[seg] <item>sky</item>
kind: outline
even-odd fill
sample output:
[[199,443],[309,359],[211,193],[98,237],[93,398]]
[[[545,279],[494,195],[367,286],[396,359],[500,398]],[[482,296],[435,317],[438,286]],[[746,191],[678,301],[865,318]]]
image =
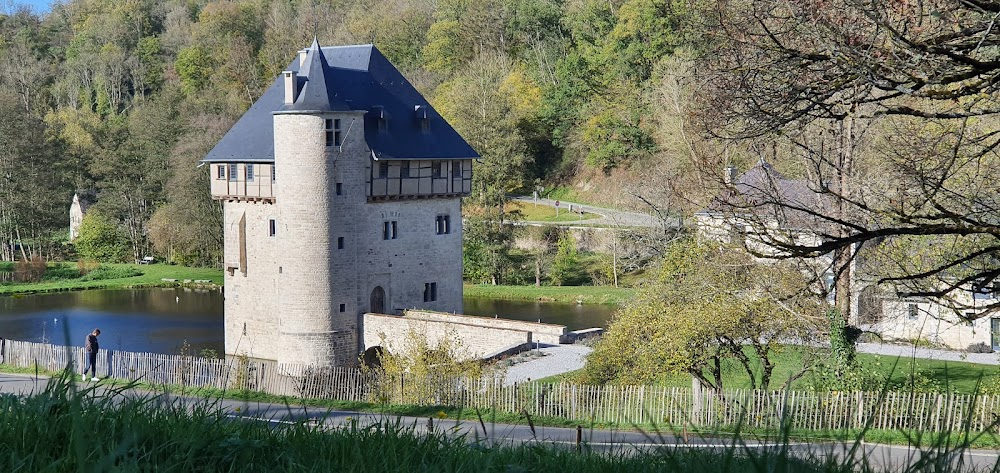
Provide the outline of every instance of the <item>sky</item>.
[[34,12],[40,14],[47,13],[50,9],[50,5],[53,0],[0,0],[0,12],[8,12],[12,10],[12,5],[19,4],[30,6]]

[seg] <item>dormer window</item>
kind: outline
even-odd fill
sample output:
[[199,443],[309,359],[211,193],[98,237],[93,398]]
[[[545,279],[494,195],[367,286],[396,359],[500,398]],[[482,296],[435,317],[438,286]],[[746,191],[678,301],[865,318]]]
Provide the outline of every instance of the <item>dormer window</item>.
[[427,107],[420,105],[416,105],[414,108],[415,117],[419,124],[421,131],[425,132],[429,131],[429,127],[430,123]]
[[342,146],[341,131],[341,119],[325,119],[325,128],[326,146]]
[[383,132],[387,131],[387,115],[385,111],[383,106],[377,105],[372,107],[371,114],[372,116],[377,122],[378,131]]

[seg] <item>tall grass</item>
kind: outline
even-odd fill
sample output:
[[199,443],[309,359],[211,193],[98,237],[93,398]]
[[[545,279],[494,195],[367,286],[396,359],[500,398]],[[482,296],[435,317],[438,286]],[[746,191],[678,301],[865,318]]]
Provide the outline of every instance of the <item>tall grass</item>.
[[[596,445],[575,449],[540,443],[490,443],[462,434],[449,434],[446,423],[430,434],[402,421],[367,424],[352,420],[334,428],[307,422],[276,423],[233,419],[213,400],[187,401],[173,400],[163,395],[139,395],[128,387],[106,387],[102,384],[79,388],[66,376],[51,379],[43,391],[27,398],[0,394],[0,472],[122,471],[233,471],[250,472],[299,471],[396,472],[559,472],[803,472],[974,471],[955,462],[955,455],[962,451],[958,445],[941,444],[918,454],[910,467],[871,462],[864,449],[848,444],[844,453],[835,456],[805,452],[781,436],[772,448],[761,448],[736,436],[720,448],[661,447],[650,449],[611,449]],[[672,440],[654,433],[647,436],[650,443]]]

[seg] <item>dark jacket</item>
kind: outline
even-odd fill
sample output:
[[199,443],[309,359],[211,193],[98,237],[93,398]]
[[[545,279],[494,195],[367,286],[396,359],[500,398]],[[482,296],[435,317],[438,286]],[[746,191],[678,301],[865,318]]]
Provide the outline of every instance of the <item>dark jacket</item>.
[[86,352],[97,352],[99,349],[99,344],[97,336],[92,333],[87,336],[86,340],[85,347]]

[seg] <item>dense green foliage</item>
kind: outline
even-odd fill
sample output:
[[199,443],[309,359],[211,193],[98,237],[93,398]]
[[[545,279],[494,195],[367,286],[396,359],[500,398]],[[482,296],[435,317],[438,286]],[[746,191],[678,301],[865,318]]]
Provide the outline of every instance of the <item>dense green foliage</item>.
[[680,240],[669,247],[656,274],[612,320],[605,335],[588,357],[584,372],[586,382],[598,384],[613,382],[624,384],[644,384],[656,381],[666,372],[687,374],[715,389],[725,389],[726,372],[735,368],[745,373],[754,389],[768,389],[774,372],[773,354],[790,347],[783,346],[781,340],[794,339],[807,340],[822,310],[818,298],[809,292],[805,277],[795,268],[760,264],[740,249],[691,240]]
[[694,9],[687,2],[668,0],[491,0],[483,2],[398,0],[244,1],[210,0],[74,0],[56,3],[44,16],[15,8],[0,15],[0,102],[5,119],[0,127],[0,214],[0,260],[13,260],[15,251],[47,258],[63,256],[66,209],[75,190],[96,197],[95,207],[116,230],[102,224],[102,249],[83,243],[89,256],[108,261],[139,259],[152,253],[184,264],[216,264],[222,248],[221,209],[208,196],[206,171],[194,165],[315,35],[323,45],[374,43],[417,87],[483,156],[476,166],[471,205],[487,209],[471,216],[469,242],[474,279],[503,282],[513,237],[498,226],[512,217],[500,210],[507,193],[571,172],[584,162],[605,171],[634,164],[657,151],[656,119],[648,92],[657,85],[664,60],[699,36],[688,33]]

